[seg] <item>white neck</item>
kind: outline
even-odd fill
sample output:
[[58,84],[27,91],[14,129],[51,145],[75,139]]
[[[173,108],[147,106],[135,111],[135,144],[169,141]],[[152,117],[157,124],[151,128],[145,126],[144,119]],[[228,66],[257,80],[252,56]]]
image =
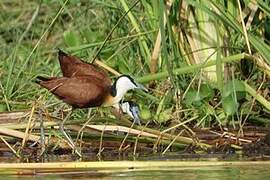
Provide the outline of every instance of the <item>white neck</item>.
[[116,95],[115,93],[115,96],[113,98],[113,104],[119,103],[127,91],[133,89],[137,88],[137,86],[134,82],[134,81],[131,80],[130,77],[126,76],[122,76],[120,77],[116,80],[114,86]]
[[127,91],[133,88],[122,86],[124,87],[120,87],[116,86],[116,95],[113,99],[113,104],[119,103],[124,96]]

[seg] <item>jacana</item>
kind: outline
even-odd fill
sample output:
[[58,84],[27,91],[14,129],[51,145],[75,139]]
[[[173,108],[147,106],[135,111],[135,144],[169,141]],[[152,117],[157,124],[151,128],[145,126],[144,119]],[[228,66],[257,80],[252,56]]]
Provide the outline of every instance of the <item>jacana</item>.
[[70,105],[74,108],[85,108],[103,106],[113,106],[121,101],[124,95],[128,90],[135,89],[141,89],[147,92],[147,89],[142,85],[138,83],[131,77],[127,75],[122,75],[117,78],[113,84],[114,85],[109,85],[105,84],[102,80],[93,76],[89,76],[85,75],[86,76],[76,76],[68,78],[69,77],[49,77],[49,78],[38,76],[37,79],[38,79],[37,83],[51,92],[66,103]]
[[[57,97],[74,108],[84,108],[104,106],[117,106],[127,91],[133,89],[141,89],[147,92],[147,89],[142,85],[138,83],[131,77],[127,75],[122,75],[117,78],[113,84],[114,85],[109,85],[102,80],[94,76],[86,75],[81,76],[63,77],[51,77],[47,78],[39,76],[36,78],[38,79],[37,83],[41,86],[47,89]],[[60,129],[66,138],[75,150],[78,155],[81,156],[79,152],[76,149],[75,145],[70,137],[66,133],[64,130],[64,124],[67,119],[71,115],[72,111],[71,111],[64,119],[60,125]]]
[[[70,77],[88,75],[94,76],[104,81],[103,83],[108,85],[109,86],[110,86],[112,82],[107,73],[93,63],[88,63],[77,57],[70,55],[66,53],[60,49],[58,49],[58,58],[62,73],[64,77]],[[133,119],[136,124],[140,123],[140,120],[138,119],[139,109],[137,105],[137,104],[132,101],[124,101],[119,104],[119,106],[115,105],[113,106],[120,112],[122,109],[122,112],[127,114]]]

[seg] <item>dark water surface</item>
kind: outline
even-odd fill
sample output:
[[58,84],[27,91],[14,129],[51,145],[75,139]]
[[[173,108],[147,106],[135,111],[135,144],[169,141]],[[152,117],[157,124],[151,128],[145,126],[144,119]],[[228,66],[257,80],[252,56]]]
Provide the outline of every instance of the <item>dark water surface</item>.
[[253,167],[243,166],[239,167],[235,166],[231,167],[225,167],[220,166],[216,167],[202,167],[182,168],[184,167],[178,168],[174,168],[159,170],[134,170],[114,172],[90,172],[92,171],[86,172],[77,172],[50,174],[39,174],[32,176],[26,175],[20,176],[16,175],[16,176],[1,175],[1,179],[11,178],[20,179],[24,179],[28,178],[33,179],[106,179],[142,179],[148,180],[159,179],[167,179],[171,180],[182,179],[215,179],[219,180],[234,179],[270,179],[270,166],[259,166]]

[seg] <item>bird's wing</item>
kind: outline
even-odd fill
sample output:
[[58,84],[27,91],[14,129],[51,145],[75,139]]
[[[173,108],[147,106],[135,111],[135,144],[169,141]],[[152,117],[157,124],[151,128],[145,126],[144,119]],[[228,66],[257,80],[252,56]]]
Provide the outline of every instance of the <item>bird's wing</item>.
[[106,72],[96,65],[85,62],[82,60],[78,58],[67,54],[60,50],[59,49],[58,56],[58,57],[61,69],[62,72],[64,77],[82,76],[87,75],[94,76],[104,81],[105,84],[109,86],[112,84],[111,80]]
[[77,77],[65,78],[66,77],[54,79],[50,81],[43,82],[43,86],[50,90],[51,88],[52,93],[59,97],[61,99],[65,102],[75,107],[81,107],[79,108],[88,107],[92,107],[99,106],[103,104],[103,102],[108,95],[110,95],[109,87],[105,86],[104,86],[103,82],[99,79],[91,76],[75,76]]

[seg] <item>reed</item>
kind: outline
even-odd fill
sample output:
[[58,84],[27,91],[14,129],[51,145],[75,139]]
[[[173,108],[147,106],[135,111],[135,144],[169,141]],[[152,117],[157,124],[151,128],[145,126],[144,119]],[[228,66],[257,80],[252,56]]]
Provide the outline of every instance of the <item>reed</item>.
[[[270,110],[268,90],[270,84],[266,81],[270,75],[270,67],[269,24],[270,8],[266,1],[262,0],[254,1],[199,1],[190,0],[176,1],[168,0],[132,1],[122,0],[118,1],[100,0],[78,3],[71,0],[62,1],[10,1],[0,1],[0,47],[0,112],[13,112],[9,114],[0,114],[1,132],[8,144],[7,136],[22,140],[22,147],[27,145],[28,141],[38,141],[40,120],[34,112],[45,108],[44,126],[45,130],[57,129],[58,122],[62,119],[63,113],[56,119],[49,117],[48,112],[54,112],[60,101],[41,89],[34,82],[36,75],[53,76],[61,76],[55,49],[60,48],[89,62],[95,57],[95,63],[110,73],[111,79],[123,74],[129,74],[148,87],[151,93],[136,92],[128,94],[125,99],[136,101],[139,105],[144,127],[125,128],[121,125],[130,127],[130,122],[126,120],[122,121],[113,117],[111,112],[107,108],[93,109],[92,114],[98,115],[91,122],[104,125],[89,125],[83,134],[91,136],[93,131],[104,132],[103,141],[108,137],[106,133],[118,129],[124,132],[133,133],[137,136],[146,135],[138,140],[145,138],[154,144],[164,141],[167,146],[196,145],[206,148],[213,147],[207,143],[197,140],[192,128],[209,128],[214,126],[223,129],[228,126],[242,129],[247,121],[258,126],[253,120],[258,119],[264,126]],[[77,133],[87,117],[87,110],[77,110],[66,126]],[[15,112],[26,109],[32,109],[25,113]],[[252,96],[255,100],[250,105],[249,101]],[[179,134],[183,129],[188,135]],[[123,142],[122,137],[116,139]],[[237,149],[239,144],[233,144]]]
[[213,167],[240,167],[255,166],[259,165],[262,166],[270,166],[270,161],[243,161],[245,162],[233,161],[229,162],[225,161],[106,161],[104,162],[71,162],[57,163],[59,162],[51,163],[5,163],[0,164],[0,170],[1,174],[20,174],[51,173],[60,173],[74,171],[85,171],[94,170],[100,172],[120,172],[127,171],[131,171],[154,170],[163,170],[175,168],[188,169],[208,168]]

